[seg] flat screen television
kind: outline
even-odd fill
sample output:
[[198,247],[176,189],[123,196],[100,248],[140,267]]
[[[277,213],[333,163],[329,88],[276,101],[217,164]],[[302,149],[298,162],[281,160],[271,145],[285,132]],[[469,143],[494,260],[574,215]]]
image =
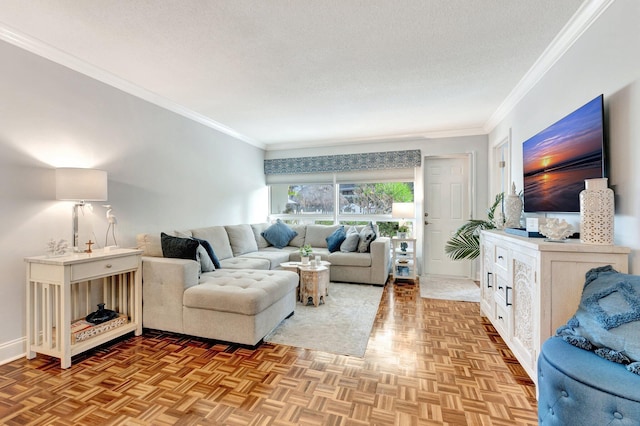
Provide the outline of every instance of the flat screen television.
[[605,141],[603,96],[600,95],[523,143],[524,212],[579,212],[579,194],[584,188],[584,179],[606,177],[605,162]]

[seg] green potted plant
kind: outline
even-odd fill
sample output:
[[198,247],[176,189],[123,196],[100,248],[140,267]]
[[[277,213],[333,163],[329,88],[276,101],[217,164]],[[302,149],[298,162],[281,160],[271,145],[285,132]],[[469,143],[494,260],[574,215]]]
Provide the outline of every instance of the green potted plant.
[[408,225],[404,224],[398,226],[397,234],[398,238],[406,238],[409,231],[409,229]]
[[309,259],[313,251],[311,245],[309,244],[304,244],[304,245],[300,247],[300,251],[301,259],[303,264],[309,264]]
[[475,259],[480,255],[480,231],[487,229],[495,229],[496,225],[494,221],[495,210],[502,202],[504,197],[504,193],[497,194],[494,202],[487,212],[488,220],[472,219],[457,229],[453,236],[449,239],[445,245],[445,252],[452,260]]

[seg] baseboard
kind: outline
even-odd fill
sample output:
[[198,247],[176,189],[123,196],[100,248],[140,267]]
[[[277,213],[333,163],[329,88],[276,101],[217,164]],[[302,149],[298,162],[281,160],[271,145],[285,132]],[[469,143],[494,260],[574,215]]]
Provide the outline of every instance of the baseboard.
[[26,338],[24,337],[12,341],[4,342],[0,344],[0,365],[5,364],[25,356],[26,354]]

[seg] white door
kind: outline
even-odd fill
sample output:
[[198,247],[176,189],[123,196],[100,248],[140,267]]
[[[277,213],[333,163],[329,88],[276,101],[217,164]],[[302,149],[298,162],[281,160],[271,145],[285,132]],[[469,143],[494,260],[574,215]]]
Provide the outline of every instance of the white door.
[[424,241],[423,256],[424,274],[466,277],[471,277],[471,260],[453,261],[444,252],[445,243],[456,230],[470,218],[469,159],[468,155],[459,157],[429,157],[425,159],[424,196],[425,204],[424,208],[425,216],[423,220],[424,226]]

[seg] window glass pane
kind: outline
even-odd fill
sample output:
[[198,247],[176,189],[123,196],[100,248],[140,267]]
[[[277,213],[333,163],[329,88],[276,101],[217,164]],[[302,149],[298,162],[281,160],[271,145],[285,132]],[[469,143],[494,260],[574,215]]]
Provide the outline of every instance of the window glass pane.
[[340,215],[346,215],[350,214],[359,215],[374,215],[391,214],[392,206],[392,202],[409,202],[413,201],[413,182],[391,182],[389,183],[344,183],[339,185],[339,191]]
[[334,188],[332,184],[302,184],[296,185],[278,184],[276,185],[271,185],[271,214],[277,214],[300,215],[332,215],[334,211]]

